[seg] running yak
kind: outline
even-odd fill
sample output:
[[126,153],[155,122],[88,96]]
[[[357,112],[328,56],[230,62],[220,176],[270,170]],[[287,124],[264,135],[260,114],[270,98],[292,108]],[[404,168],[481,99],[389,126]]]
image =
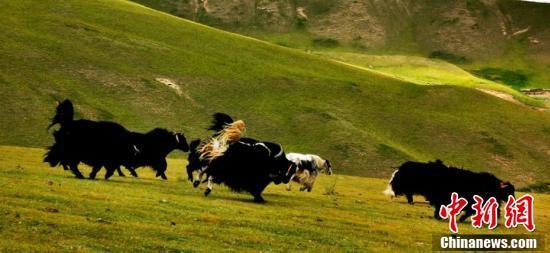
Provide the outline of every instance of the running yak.
[[157,173],[157,177],[165,178],[166,163],[165,156],[175,148],[186,152],[189,148],[183,134],[170,132],[166,130],[157,128],[145,134],[131,132],[115,122],[84,120],[86,119],[74,120],[74,107],[70,100],[66,100],[58,104],[55,115],[48,129],[59,123],[60,128],[53,132],[55,143],[49,147],[44,159],[52,168],[61,164],[65,170],[70,169],[77,178],[84,178],[78,168],[79,163],[83,163],[93,167],[89,177],[93,179],[102,166],[107,169],[105,179],[110,178],[117,169],[120,173],[120,166],[125,166],[136,177],[135,168],[143,166],[151,166]]
[[[509,195],[515,195],[515,187],[509,182],[504,182],[493,175],[489,173],[483,172],[478,173],[453,167],[448,167],[442,161],[438,161],[425,163],[409,161],[402,164],[393,174],[390,180],[388,187],[384,193],[393,197],[398,196],[405,195],[409,204],[413,204],[413,195],[417,194],[425,197],[428,202],[435,208],[434,213],[434,218],[441,219],[439,213],[441,206],[449,204],[453,192],[457,193],[459,197],[465,198],[470,203],[474,203],[474,195],[478,195],[486,201],[493,196],[499,203],[507,201]],[[463,222],[469,217],[475,213],[469,204],[464,210],[464,214],[460,217],[459,221]]]
[[[332,175],[332,167],[330,161],[322,158],[320,156],[312,154],[288,153],[286,156],[288,160],[292,161],[297,165],[297,169],[296,173],[292,176],[291,180],[298,183],[302,185],[300,191],[306,190],[310,193],[315,182],[319,172],[323,172],[328,175]],[[289,192],[291,189],[291,185],[289,181],[286,186],[286,187]]]
[[240,120],[234,121],[227,115],[219,113],[214,115],[213,125],[209,128],[212,130],[217,130],[221,128],[214,136],[203,142],[194,150],[190,151],[198,156],[199,160],[192,160],[196,163],[188,167],[188,173],[199,168],[200,171],[198,179],[195,180],[194,185],[197,186],[203,173],[207,175],[208,187],[204,193],[207,197],[212,189],[212,183],[227,185],[231,190],[239,192],[249,192],[254,198],[254,202],[266,202],[261,195],[265,188],[272,182],[276,184],[284,183],[288,183],[291,177],[296,172],[296,165],[287,159],[281,145],[270,142],[264,142],[249,138],[241,138],[243,132],[245,128],[244,122]]

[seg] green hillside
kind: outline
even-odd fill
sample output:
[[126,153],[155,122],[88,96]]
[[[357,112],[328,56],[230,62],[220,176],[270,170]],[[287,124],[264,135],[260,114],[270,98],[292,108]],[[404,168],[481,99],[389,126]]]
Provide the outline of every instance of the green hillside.
[[[212,112],[223,111],[247,122],[248,136],[282,143],[287,150],[320,154],[334,161],[335,171],[340,174],[387,177],[396,165],[408,159],[426,160],[440,158],[453,165],[494,172],[501,178],[511,180],[519,185],[549,180],[548,165],[550,161],[550,114],[511,103],[472,89],[450,86],[422,86],[330,61],[320,57],[207,27],[129,2],[112,0],[76,1],[22,1],[1,1],[0,49],[0,144],[37,147],[47,146],[53,140],[45,129],[54,111],[55,100],[71,98],[76,105],[77,117],[120,122],[132,130],[144,131],[157,126],[184,131],[189,139],[206,136],[205,128]],[[162,83],[168,79],[176,84],[179,90]]]
[[[132,0],[156,9],[212,26],[248,35],[285,46],[317,51],[342,51],[376,55],[385,54],[409,55],[439,58],[458,64],[472,73],[517,88],[550,88],[550,26],[550,4],[513,0],[497,0],[489,1],[477,0],[455,1],[421,0],[351,1],[321,0],[265,1],[251,0],[229,1],[148,0]],[[509,78],[510,74],[521,79]]]
[[[157,180],[149,169],[140,170],[140,179],[115,177],[108,180],[76,180],[61,169],[50,169],[40,161],[43,150],[0,146],[0,209],[0,252],[267,252],[429,252],[432,246],[432,234],[449,234],[448,222],[432,219],[433,211],[419,196],[415,205],[409,205],[404,198],[390,200],[381,194],[388,180],[338,175],[319,177],[312,192],[293,191],[287,192],[283,185],[270,185],[264,194],[267,203],[260,205],[252,203],[250,195],[233,193],[224,187],[216,186],[209,197],[203,197],[204,188],[195,190],[177,168],[183,167],[184,161],[169,158],[168,181]],[[535,194],[535,235],[548,235],[550,199],[549,194]],[[461,234],[526,234],[525,228],[505,229],[502,216],[495,230],[473,228],[467,223],[458,224]]]
[[317,54],[370,71],[383,74],[394,78],[421,85],[452,85],[494,91],[509,95],[527,105],[532,105],[538,107],[543,107],[540,102],[530,98],[518,91],[505,85],[475,76],[455,65],[442,60],[425,58],[416,56],[394,55],[371,55],[356,53],[334,52],[317,52]]

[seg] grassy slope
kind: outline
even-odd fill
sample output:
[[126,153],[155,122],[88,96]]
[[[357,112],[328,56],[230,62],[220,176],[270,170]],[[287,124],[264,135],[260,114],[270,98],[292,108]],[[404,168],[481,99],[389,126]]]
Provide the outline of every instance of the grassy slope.
[[[134,130],[146,130],[158,126],[184,130],[188,137],[205,136],[204,128],[213,112],[224,111],[246,120],[250,136],[279,142],[292,151],[319,153],[333,160],[337,171],[354,175],[388,176],[394,166],[407,159],[443,159],[454,165],[495,172],[498,176],[522,184],[537,181],[548,181],[550,130],[550,115],[515,105],[470,89],[445,86],[434,87],[420,86],[327,61],[319,57],[206,27],[125,1],[97,0],[93,1],[7,1],[0,4],[1,23],[0,46],[0,143],[9,145],[44,146],[51,142],[50,135],[44,129],[53,112],[54,100],[71,97],[77,106],[78,117],[117,121]],[[176,80],[184,92],[181,96],[155,80],[158,76]]]
[[[51,169],[39,162],[43,150],[37,149],[0,146],[0,233],[0,251],[79,251],[128,251],[227,251],[250,252],[264,251],[285,252],[293,251],[330,252],[425,252],[431,250],[431,234],[448,234],[448,223],[431,219],[432,209],[424,203],[408,205],[403,198],[391,201],[380,193],[386,186],[386,180],[337,175],[329,176],[321,175],[312,193],[293,191],[288,193],[282,185],[270,185],[264,195],[268,201],[264,206],[252,203],[248,195],[233,193],[218,185],[207,199],[202,194],[202,190],[193,188],[185,179],[182,160],[169,160],[169,181],[154,180],[152,173],[146,169],[140,170],[141,178],[121,178],[116,176],[109,180],[76,180],[61,168]],[[550,222],[548,215],[550,195],[536,194],[535,213],[536,234],[542,235],[547,233]],[[466,234],[477,233],[481,234],[526,233],[523,228],[506,230],[501,221],[496,230],[474,229],[468,224],[459,224],[459,231]],[[333,186],[338,195],[324,195],[325,188]]]
[[[438,1],[426,1],[416,4],[412,1],[397,2],[393,1],[380,2],[370,1],[366,8],[374,10],[364,12],[379,18],[374,25],[387,32],[388,37],[381,45],[366,47],[359,41],[343,41],[338,38],[338,33],[321,36],[312,34],[310,25],[299,28],[295,24],[285,28],[290,31],[276,32],[271,29],[262,28],[261,22],[267,17],[260,16],[248,22],[225,16],[217,12],[211,13],[210,18],[198,17],[190,14],[195,8],[185,0],[132,0],[153,8],[182,17],[195,18],[200,22],[257,38],[288,47],[315,50],[344,51],[357,53],[428,56],[435,50],[447,48],[448,44],[454,44],[458,47],[468,47],[468,42],[475,41],[486,46],[483,50],[475,50],[475,45],[467,52],[467,62],[459,65],[471,72],[487,68],[496,68],[503,71],[513,71],[526,76],[527,82],[521,88],[550,88],[550,65],[548,59],[548,51],[543,43],[536,45],[529,42],[529,38],[537,38],[547,42],[548,34],[546,26],[550,9],[547,4],[508,0],[493,1],[492,4],[484,4],[477,0],[467,1],[464,5]],[[334,31],[355,26],[344,18],[350,6],[333,0],[318,0],[316,1],[293,1],[296,6],[304,7],[311,20],[324,20],[328,15],[339,13],[339,25],[322,25],[322,27]],[[484,36],[472,36],[470,26],[472,22],[482,27],[501,27],[500,13],[497,8],[504,13],[513,25],[513,32],[529,27],[530,32],[511,38],[505,38],[495,34]],[[319,38],[328,38],[337,40],[339,44],[336,48],[322,48],[312,42]],[[432,33],[435,30],[452,37],[459,35],[460,39],[443,42]],[[414,18],[407,19],[409,12],[403,12],[404,5],[418,12]],[[449,9],[458,8],[462,15],[457,17],[444,12]],[[447,49],[442,50],[460,57],[464,54]],[[217,19],[220,15],[229,21],[224,22]],[[462,19],[473,20],[460,22]]]
[[[416,83],[428,82],[433,83],[446,83],[453,85],[472,87],[468,82],[485,85],[491,83],[490,88],[508,93],[527,103],[540,106],[541,104],[529,99],[521,93],[517,92],[520,88],[550,88],[550,67],[544,55],[540,56],[527,51],[525,39],[510,42],[502,56],[487,59],[469,60],[464,63],[453,63],[427,58],[429,54],[417,48],[405,45],[413,44],[410,38],[403,38],[392,42],[395,43],[404,43],[397,45],[389,44],[388,48],[374,49],[366,49],[356,46],[352,43],[339,42],[338,46],[326,47],[317,45],[312,41],[318,37],[310,34],[306,31],[299,30],[283,33],[242,30],[235,31],[244,34],[282,46],[301,49],[331,58],[358,65],[377,65],[384,66],[383,73],[388,73],[402,79]],[[474,72],[488,68],[495,68],[502,71],[511,71],[525,76],[526,80],[524,86],[518,88],[500,80],[494,81],[484,79],[473,75]],[[438,72],[445,75],[428,76],[418,79],[419,75],[425,72]],[[402,51],[391,48],[401,48]]]
[[431,59],[416,56],[394,55],[371,55],[355,53],[331,52],[319,52],[319,54],[340,61],[348,63],[396,78],[416,84],[427,85],[454,85],[472,88],[486,89],[493,90],[510,94],[520,101],[526,104],[536,106],[544,106],[541,101],[530,98],[519,92],[507,86],[475,76],[455,65],[441,60]]

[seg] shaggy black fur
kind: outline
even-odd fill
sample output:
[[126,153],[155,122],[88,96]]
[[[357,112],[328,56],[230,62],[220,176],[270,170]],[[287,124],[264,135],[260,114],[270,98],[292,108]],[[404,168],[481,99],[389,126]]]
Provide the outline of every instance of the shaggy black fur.
[[[194,187],[198,187],[200,183],[199,181],[195,182],[193,180],[193,173],[207,167],[208,163],[200,160],[200,154],[197,149],[201,143],[201,139],[194,139],[190,144],[190,152],[188,156],[188,163],[186,169],[189,181],[193,182]],[[211,124],[206,130],[216,131],[211,137],[215,137],[226,125],[234,122],[231,116],[223,113],[217,113],[213,114]],[[206,172],[201,173],[207,173]]]
[[184,152],[188,152],[189,148],[185,136],[181,133],[174,133],[164,129],[157,128],[145,134],[132,132],[132,136],[131,141],[138,151],[135,156],[130,159],[124,161],[124,165],[131,170],[146,166],[153,168],[156,172],[156,176],[166,180],[167,178],[164,172],[165,172],[167,167],[166,156],[175,149],[178,149]]
[[[262,142],[249,138],[241,138],[238,142],[232,143],[227,150],[224,155],[213,160],[209,163],[199,159],[200,155],[196,147],[200,146],[200,140],[194,140],[191,144],[191,152],[188,159],[187,171],[189,180],[193,180],[193,172],[205,167],[205,170],[201,171],[211,178],[213,182],[219,184],[224,183],[231,189],[235,191],[245,191],[251,193],[254,197],[254,202],[265,202],[261,195],[266,186],[273,181],[275,184],[288,183],[291,176],[296,172],[296,165],[287,159],[284,152],[279,144],[267,142]],[[216,113],[208,130],[212,130],[217,132],[223,129],[225,125],[232,123],[233,119],[229,115],[221,113]],[[194,185],[196,188],[200,182],[195,180]],[[210,188],[205,191],[205,195],[210,194]]]
[[[170,151],[177,148],[187,151],[188,147],[183,134],[174,134],[162,129],[156,129],[146,134],[133,133],[116,123],[103,121],[73,120],[74,109],[72,104],[69,100],[65,100],[56,107],[56,114],[48,128],[56,124],[60,124],[61,128],[53,133],[55,141],[53,145],[49,147],[44,159],[52,167],[60,165],[71,170],[77,178],[84,178],[78,168],[80,162],[90,165],[93,169],[90,178],[95,178],[97,172],[104,166],[107,170],[105,177],[107,180],[122,164],[132,171],[139,166],[150,165],[157,171],[157,176],[163,176],[166,168],[165,156]],[[178,143],[176,136],[180,139]]]
[[509,195],[514,195],[515,189],[513,185],[509,182],[504,182],[497,178],[492,174],[483,172],[479,173],[447,166],[442,161],[438,160],[434,162],[423,163],[408,161],[401,165],[395,173],[390,183],[391,189],[396,196],[405,195],[409,203],[413,204],[413,194],[423,195],[429,203],[435,208],[434,215],[435,219],[440,219],[439,212],[441,205],[447,205],[450,201],[452,192],[456,192],[461,197],[465,198],[468,202],[468,206],[464,209],[465,213],[460,218],[461,223],[475,213],[471,206],[474,202],[473,195],[480,195],[485,201],[494,196],[499,203],[506,201]]
[[232,143],[227,150],[224,155],[213,160],[209,164],[207,174],[213,178],[213,182],[218,184],[223,183],[233,190],[238,192],[245,191],[253,195],[255,202],[265,202],[260,193],[272,182],[276,184],[284,183],[288,183],[291,177],[296,172],[296,165],[290,161],[286,159],[284,152],[279,144],[267,142],[261,142],[266,146],[258,145],[259,141],[247,138],[243,138],[238,142]]
[[198,171],[202,166],[201,165],[200,154],[197,149],[201,142],[201,140],[200,139],[196,139],[192,141],[189,143],[190,151],[188,155],[188,163],[186,167],[187,174],[188,176],[188,180],[192,182],[193,180],[193,173],[194,171]]

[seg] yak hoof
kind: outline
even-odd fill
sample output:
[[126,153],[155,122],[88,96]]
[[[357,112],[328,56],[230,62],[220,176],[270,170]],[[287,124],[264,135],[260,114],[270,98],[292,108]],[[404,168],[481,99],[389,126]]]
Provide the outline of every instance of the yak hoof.
[[206,189],[204,193],[205,196],[208,196],[211,192],[213,190],[209,189]]
[[257,195],[259,196],[254,196],[254,200],[252,200],[256,203],[265,203],[265,198],[264,200],[261,196]]
[[193,180],[193,187],[196,188],[199,186],[200,182],[199,180],[195,180],[194,182]]
[[167,176],[163,173],[162,175],[161,173],[161,177],[163,180],[167,180]]
[[75,177],[79,179],[85,179],[85,177],[81,175],[76,175]]

